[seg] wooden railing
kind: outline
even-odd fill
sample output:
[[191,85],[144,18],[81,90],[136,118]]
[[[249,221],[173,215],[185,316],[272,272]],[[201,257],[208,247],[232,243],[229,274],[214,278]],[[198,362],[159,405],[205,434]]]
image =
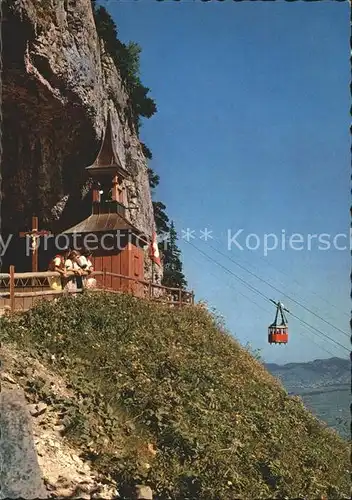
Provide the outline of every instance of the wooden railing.
[[[84,288],[75,290],[55,290],[50,287],[50,278],[60,277],[59,273],[52,271],[32,273],[16,273],[14,266],[10,266],[10,272],[0,274],[0,312],[7,312],[24,311],[29,309],[35,305],[35,301],[39,299],[51,300],[63,294],[78,293],[84,292]],[[173,288],[162,286],[152,282],[109,272],[104,270],[102,271],[95,271],[91,275],[97,279],[97,287],[91,290],[95,292],[108,291],[114,293],[128,293],[141,298],[157,301],[164,302],[174,306],[194,305],[194,292],[185,290],[180,288]]]

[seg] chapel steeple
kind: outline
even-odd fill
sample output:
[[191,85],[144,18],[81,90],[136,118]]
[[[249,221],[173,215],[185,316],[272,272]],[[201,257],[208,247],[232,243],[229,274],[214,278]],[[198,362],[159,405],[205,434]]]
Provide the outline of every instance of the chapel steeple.
[[125,216],[127,202],[125,182],[130,176],[129,172],[123,167],[115,147],[112,130],[111,116],[109,111],[108,115],[107,124],[100,150],[96,159],[91,166],[86,167],[86,171],[93,179],[92,214],[117,212]]

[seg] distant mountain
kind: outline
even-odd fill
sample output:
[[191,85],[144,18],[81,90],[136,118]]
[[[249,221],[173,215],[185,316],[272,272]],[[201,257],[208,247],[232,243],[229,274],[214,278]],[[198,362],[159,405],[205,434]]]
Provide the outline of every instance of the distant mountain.
[[308,389],[327,388],[325,387],[346,385],[351,383],[351,363],[349,359],[344,359],[335,357],[328,359],[317,359],[311,362],[299,363],[291,363],[280,365],[273,363],[268,363],[264,365],[270,373],[281,380],[283,384],[289,392],[295,392]]

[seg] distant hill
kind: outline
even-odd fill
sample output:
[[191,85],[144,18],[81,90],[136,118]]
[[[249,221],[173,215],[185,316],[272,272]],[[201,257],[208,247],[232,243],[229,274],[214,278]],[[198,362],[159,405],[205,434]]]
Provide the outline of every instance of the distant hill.
[[345,359],[335,357],[328,359],[317,359],[311,362],[299,363],[290,363],[282,365],[271,363],[264,364],[270,373],[281,380],[281,381],[289,392],[297,392],[297,390],[315,389],[325,387],[338,386],[350,384],[351,378],[351,364],[349,359]]

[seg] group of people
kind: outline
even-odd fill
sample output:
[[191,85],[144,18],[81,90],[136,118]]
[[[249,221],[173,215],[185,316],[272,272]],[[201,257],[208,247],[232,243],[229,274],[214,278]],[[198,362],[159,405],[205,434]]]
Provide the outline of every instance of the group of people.
[[84,250],[80,252],[76,250],[66,249],[61,254],[57,254],[52,260],[48,270],[58,272],[61,276],[50,278],[50,287],[55,290],[64,290],[74,292],[78,289],[88,288],[89,289],[96,287],[96,280],[91,275],[93,271],[92,254],[89,250]]

